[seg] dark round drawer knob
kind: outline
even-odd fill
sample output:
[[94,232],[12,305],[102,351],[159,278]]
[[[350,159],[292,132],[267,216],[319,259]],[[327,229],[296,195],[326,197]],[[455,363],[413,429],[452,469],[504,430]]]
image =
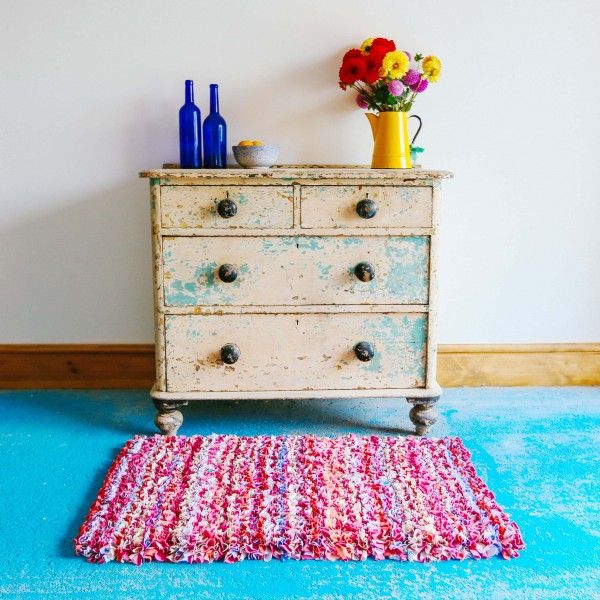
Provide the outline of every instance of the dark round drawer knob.
[[365,341],[361,341],[355,345],[354,350],[356,356],[360,361],[367,362],[371,360],[374,356],[375,352],[373,347],[371,343]]
[[375,270],[372,264],[365,262],[359,262],[355,267],[354,272],[356,276],[360,281],[364,282],[368,282],[372,281],[375,277]]
[[222,347],[220,352],[221,356],[221,360],[226,364],[233,364],[237,362],[241,354],[239,349],[236,345],[232,344],[227,344]]
[[223,218],[227,219],[232,217],[236,215],[237,211],[237,206],[235,202],[229,199],[224,199],[218,202],[217,209],[219,215]]
[[218,271],[218,275],[221,281],[228,283],[235,281],[237,279],[238,273],[236,266],[231,264],[224,264],[219,267]]
[[362,218],[367,219],[371,219],[376,215],[378,210],[378,206],[376,202],[372,200],[367,198],[359,201],[356,206],[356,211],[358,215]]

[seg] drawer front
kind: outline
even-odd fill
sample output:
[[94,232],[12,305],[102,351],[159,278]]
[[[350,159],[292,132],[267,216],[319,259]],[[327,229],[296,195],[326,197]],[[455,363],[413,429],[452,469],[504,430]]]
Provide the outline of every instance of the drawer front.
[[[254,229],[277,228],[293,228],[293,188],[289,186],[162,186],[161,191],[162,228],[210,228],[214,229],[249,228]],[[229,200],[229,215],[234,207],[234,216],[223,217],[219,212],[219,203]],[[220,208],[225,212],[225,203]]]
[[[427,304],[428,298],[430,237],[426,236],[390,236],[340,237],[285,236],[257,238],[221,237],[164,237],[163,242],[164,282],[165,305],[170,306],[228,305],[372,304]],[[370,263],[376,276],[368,283],[357,278],[354,268],[360,263]],[[237,278],[228,284],[219,278],[219,267],[225,264],[235,265]]]
[[[405,388],[425,387],[426,315],[422,313],[348,314],[316,314],[168,315],[166,319],[166,360],[167,390],[172,392],[195,391],[236,391]],[[375,351],[370,362],[362,362],[355,356],[354,347],[360,341],[369,341]],[[221,358],[221,347],[233,343],[239,350],[239,359],[233,364],[225,364]]]
[[[432,188],[411,186],[398,187],[376,186],[303,186],[300,191],[301,205],[301,227],[306,228],[347,228],[351,227],[370,228],[399,227],[430,227],[432,223]],[[377,212],[373,218],[362,218],[357,211],[357,205],[363,198],[376,202]]]

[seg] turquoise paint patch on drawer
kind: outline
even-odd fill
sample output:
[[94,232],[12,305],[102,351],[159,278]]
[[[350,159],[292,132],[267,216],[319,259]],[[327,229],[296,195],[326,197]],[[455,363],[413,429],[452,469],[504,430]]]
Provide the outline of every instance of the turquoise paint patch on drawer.
[[[242,305],[371,304],[427,304],[429,285],[429,262],[430,242],[428,236],[354,236],[350,237],[288,236],[258,238],[240,237],[165,237],[163,244],[164,290],[166,306]],[[230,283],[221,282],[216,274],[220,264],[235,264],[238,274],[236,280]],[[375,278],[369,282],[360,281],[353,271],[359,262],[370,262],[375,272]]]
[[[317,263],[320,279],[326,279],[331,276],[339,256],[346,252],[356,257],[356,262],[348,261],[347,272],[351,284],[347,292],[362,297],[371,293],[375,303],[377,296],[384,296],[389,300],[385,303],[393,303],[393,298],[398,303],[424,304],[428,302],[430,236],[401,236],[376,238],[358,236],[321,238],[323,237],[299,237],[299,248],[301,252],[318,254]],[[358,281],[354,274],[354,268],[358,262],[364,261],[373,264],[376,274],[375,278],[369,282]],[[380,244],[374,243],[373,240],[379,240]]]

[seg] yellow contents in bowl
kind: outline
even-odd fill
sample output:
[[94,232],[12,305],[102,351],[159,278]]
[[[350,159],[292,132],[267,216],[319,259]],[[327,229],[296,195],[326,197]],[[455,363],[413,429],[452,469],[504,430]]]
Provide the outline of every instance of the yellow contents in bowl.
[[254,144],[254,142],[250,140],[243,140],[238,143],[239,146],[253,146]]

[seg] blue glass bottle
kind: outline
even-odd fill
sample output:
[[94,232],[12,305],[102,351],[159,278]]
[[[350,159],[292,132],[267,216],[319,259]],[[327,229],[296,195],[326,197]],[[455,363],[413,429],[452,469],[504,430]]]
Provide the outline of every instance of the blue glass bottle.
[[226,122],[219,113],[218,84],[210,84],[210,114],[204,119],[203,130],[204,152],[204,168],[226,168],[227,145],[226,140]]
[[193,80],[185,80],[185,102],[179,111],[180,162],[181,168],[201,168],[202,164],[201,139],[201,113],[198,107],[194,103],[193,84]]

